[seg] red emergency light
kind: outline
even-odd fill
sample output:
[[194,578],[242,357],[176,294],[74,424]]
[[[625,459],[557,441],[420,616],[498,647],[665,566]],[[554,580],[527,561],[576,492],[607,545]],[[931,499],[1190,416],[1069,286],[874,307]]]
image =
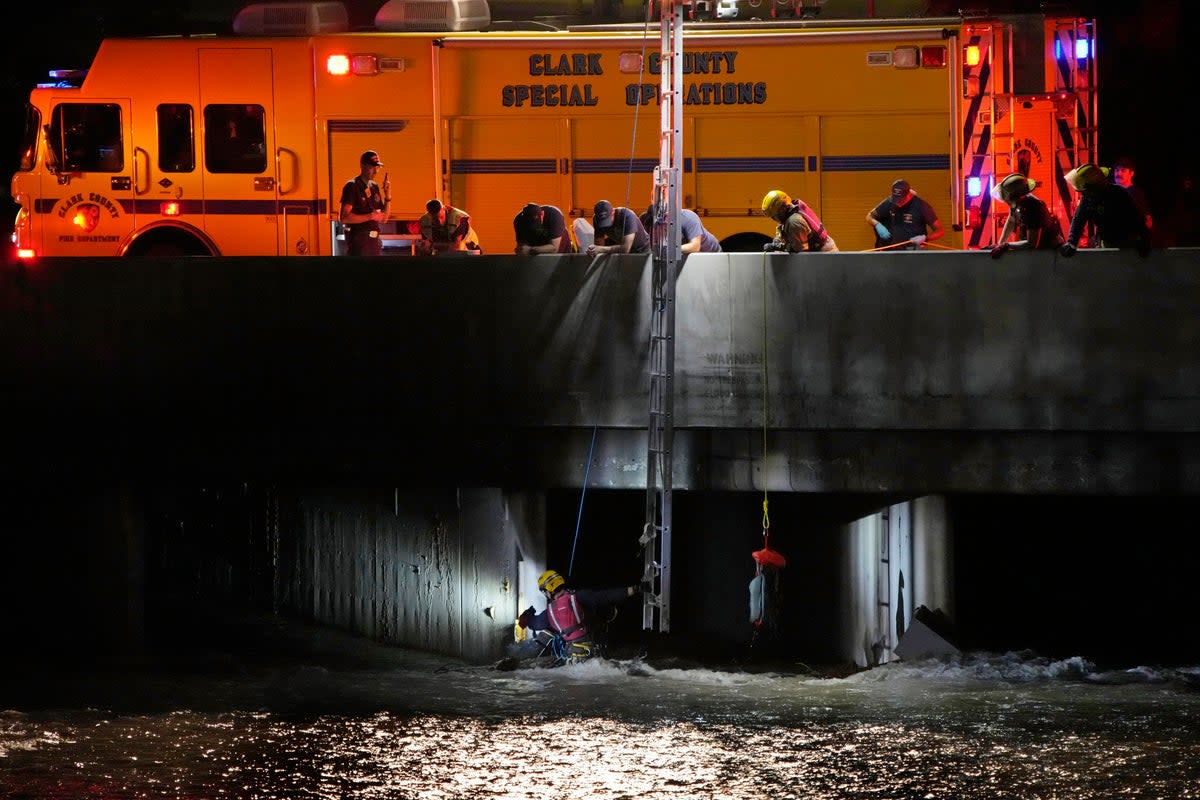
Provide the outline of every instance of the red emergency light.
[[921,48],[921,66],[924,68],[944,68],[947,64],[947,48],[944,46],[926,46]]
[[163,201],[160,205],[160,213],[164,216],[178,216],[180,213],[180,204],[176,201]]

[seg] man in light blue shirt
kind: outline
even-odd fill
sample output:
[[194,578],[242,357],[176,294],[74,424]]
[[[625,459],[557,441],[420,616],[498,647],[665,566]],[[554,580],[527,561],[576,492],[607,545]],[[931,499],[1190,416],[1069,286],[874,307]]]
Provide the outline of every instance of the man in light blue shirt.
[[[681,208],[681,214],[678,222],[681,235],[681,250],[683,254],[699,252],[723,252],[719,242],[704,226],[698,214],[688,209]],[[647,231],[653,231],[656,208],[652,205],[640,218]]]

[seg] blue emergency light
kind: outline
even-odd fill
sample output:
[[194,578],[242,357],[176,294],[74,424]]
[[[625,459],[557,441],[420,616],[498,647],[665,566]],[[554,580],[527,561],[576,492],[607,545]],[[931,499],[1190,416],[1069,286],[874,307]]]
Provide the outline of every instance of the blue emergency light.
[[982,194],[982,179],[977,176],[972,176],[967,178],[967,196],[972,199],[980,197]]
[[[1091,40],[1086,38],[1075,38],[1074,43],[1075,59],[1082,61],[1087,59],[1091,56],[1093,48]],[[1063,45],[1061,39],[1056,39],[1055,44],[1055,56],[1056,60],[1062,60],[1064,56],[1063,53]]]

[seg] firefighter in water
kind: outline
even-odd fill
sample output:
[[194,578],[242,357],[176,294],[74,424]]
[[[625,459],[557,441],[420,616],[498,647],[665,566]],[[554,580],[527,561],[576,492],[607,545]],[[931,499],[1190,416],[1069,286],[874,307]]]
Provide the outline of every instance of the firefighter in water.
[[581,661],[599,654],[596,638],[598,633],[597,626],[605,624],[611,617],[617,603],[640,592],[639,585],[598,590],[574,589],[569,587],[561,574],[548,569],[538,578],[538,587],[547,601],[547,608],[538,615],[530,605],[519,617],[518,624],[522,629],[552,632],[561,642],[562,650],[559,656],[563,661]]
[[[998,258],[1011,249],[1057,249],[1063,244],[1064,238],[1058,220],[1043,201],[1033,194],[1036,182],[1019,173],[1012,173],[992,189],[992,197],[1010,206],[1010,212],[997,243],[990,251],[993,258]],[[1010,242],[1006,240],[1015,232],[1020,239]]]
[[387,221],[390,213],[391,195],[391,184],[386,174],[381,187],[374,179],[383,165],[377,152],[369,149],[360,156],[360,175],[346,183],[342,190],[340,220],[347,229],[346,239],[350,255],[363,256],[376,256],[381,255],[380,224]]
[[773,241],[764,246],[764,250],[790,253],[809,252],[838,253],[836,244],[816,214],[801,200],[792,198],[782,190],[772,190],[766,194],[762,202],[762,213],[777,223],[777,232]]
[[1108,169],[1089,163],[1075,168],[1065,175],[1065,179],[1081,196],[1072,219],[1066,243],[1059,249],[1064,257],[1074,256],[1085,227],[1090,223],[1094,224],[1102,247],[1136,249],[1142,257],[1150,253],[1150,234],[1144,217],[1127,191],[1110,181]]

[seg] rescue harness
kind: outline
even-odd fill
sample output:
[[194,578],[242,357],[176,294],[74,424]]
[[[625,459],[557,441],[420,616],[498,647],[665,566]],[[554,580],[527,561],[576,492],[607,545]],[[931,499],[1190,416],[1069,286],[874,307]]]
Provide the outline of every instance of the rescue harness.
[[565,642],[570,643],[585,637],[587,633],[585,625],[585,615],[576,600],[574,592],[569,591],[561,594],[550,601],[547,607],[549,621],[558,635],[562,637]]
[[791,207],[791,214],[800,214],[804,219],[809,229],[808,240],[809,250],[815,252],[821,250],[830,238],[821,220],[806,203],[799,199],[795,199]]

